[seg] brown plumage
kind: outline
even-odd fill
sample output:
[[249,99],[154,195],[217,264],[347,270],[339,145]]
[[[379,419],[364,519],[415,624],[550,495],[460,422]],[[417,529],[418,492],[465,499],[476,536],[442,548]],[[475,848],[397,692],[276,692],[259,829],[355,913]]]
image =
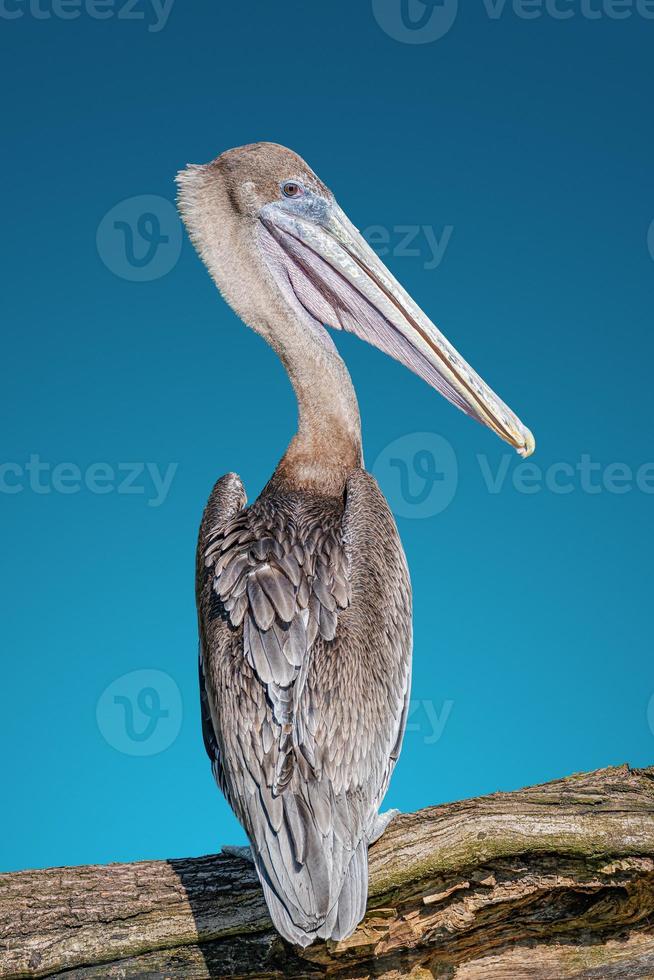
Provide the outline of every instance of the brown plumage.
[[411,598],[407,571],[392,517],[373,479],[361,470],[353,471],[340,498],[308,492],[279,492],[272,483],[249,509],[238,477],[232,473],[217,482],[203,518],[198,549],[198,589],[205,737],[217,780],[252,840],[256,863],[275,924],[289,940],[304,944],[317,936],[339,937],[350,933],[365,912],[368,840],[400,746],[409,687],[411,639]]
[[326,187],[295,153],[273,144],[257,144],[227,152],[206,167],[190,167],[180,175],[180,208],[192,239],[224,296],[245,322],[265,338],[282,359],[298,398],[298,430],[267,487],[249,508],[240,478],[231,473],[217,481],[203,515],[197,551],[197,596],[200,638],[200,677],[203,735],[216,779],[247,833],[274,925],[289,941],[306,946],[318,937],[337,939],[350,935],[366,911],[368,845],[379,831],[378,811],[399,754],[409,698],[411,649],[411,593],[406,563],[393,518],[375,480],[363,470],[358,406],[349,375],[323,325],[353,331],[411,368],[463,410],[482,421],[526,455],[534,448],[531,435],[407,296],[349,222]]

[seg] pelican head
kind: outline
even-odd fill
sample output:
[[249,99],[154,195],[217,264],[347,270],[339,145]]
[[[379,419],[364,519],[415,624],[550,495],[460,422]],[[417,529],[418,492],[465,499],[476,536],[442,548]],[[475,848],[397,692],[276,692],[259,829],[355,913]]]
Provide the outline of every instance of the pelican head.
[[[308,330],[324,333],[323,326],[350,331],[405,365],[460,409],[488,427],[526,458],[536,448],[532,433],[479,376],[400,285],[343,212],[332,193],[297,154],[277,144],[258,143],[227,151],[207,166],[191,166],[180,174],[180,208],[191,236],[227,299],[256,330],[267,333],[259,312],[247,309],[249,301],[242,284],[232,283],[226,253],[238,253],[239,268],[257,252],[258,266],[301,316]],[[211,208],[211,193],[221,196],[221,207]],[[229,208],[229,223],[224,219]]]

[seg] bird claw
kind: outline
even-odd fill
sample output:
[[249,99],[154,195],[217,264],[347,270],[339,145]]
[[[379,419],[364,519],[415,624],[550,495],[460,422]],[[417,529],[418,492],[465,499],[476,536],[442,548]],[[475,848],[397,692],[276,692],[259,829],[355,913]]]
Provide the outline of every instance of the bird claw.
[[221,853],[226,855],[226,856],[238,858],[247,861],[248,863],[255,864],[250,846],[229,846],[227,845],[222,847]]
[[376,815],[369,841],[370,845],[374,843],[383,835],[390,824],[401,812],[399,809],[391,809],[382,813]]

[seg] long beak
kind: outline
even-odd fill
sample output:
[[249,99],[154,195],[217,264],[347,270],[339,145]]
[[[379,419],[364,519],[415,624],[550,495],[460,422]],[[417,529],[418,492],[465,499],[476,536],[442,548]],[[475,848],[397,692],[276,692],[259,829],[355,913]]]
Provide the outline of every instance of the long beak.
[[535,450],[533,435],[470,366],[399,284],[335,202],[326,202],[319,212],[300,216],[276,208],[264,209],[262,219],[292,261],[288,273],[298,298],[314,317],[329,326],[353,332],[407,366],[459,408],[490,428],[526,458]]

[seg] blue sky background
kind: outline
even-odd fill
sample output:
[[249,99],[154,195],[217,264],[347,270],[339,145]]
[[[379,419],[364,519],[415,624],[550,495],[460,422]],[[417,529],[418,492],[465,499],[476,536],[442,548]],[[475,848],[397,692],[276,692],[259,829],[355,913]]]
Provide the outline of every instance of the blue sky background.
[[[593,0],[594,20],[573,0],[526,20],[508,3],[411,4],[402,22],[400,0],[316,3],[174,3],[166,21],[144,0],[126,18],[123,5],[96,7],[2,0],[0,35],[3,105],[3,243],[0,513],[2,520],[0,728],[3,750],[0,869],[201,854],[244,838],[213,782],[201,742],[197,700],[193,560],[197,525],[213,480],[230,469],[239,472],[253,500],[266,481],[294,431],[296,405],[276,357],[224,305],[173,217],[173,175],[188,162],[204,162],[228,147],[265,138],[285,143],[301,153],[331,188],[354,222],[389,250],[384,259],[425,310],[534,431],[539,446],[529,469],[488,431],[461,415],[413,376],[352,337],[336,337],[360,397],[366,456],[395,510],[412,572],[415,600],[414,711],[387,802],[406,810],[622,762],[646,766],[654,757],[651,587],[654,484],[651,383],[654,222],[651,52],[654,24],[635,8],[622,20],[608,3]],[[436,268],[429,240],[446,243]]]

